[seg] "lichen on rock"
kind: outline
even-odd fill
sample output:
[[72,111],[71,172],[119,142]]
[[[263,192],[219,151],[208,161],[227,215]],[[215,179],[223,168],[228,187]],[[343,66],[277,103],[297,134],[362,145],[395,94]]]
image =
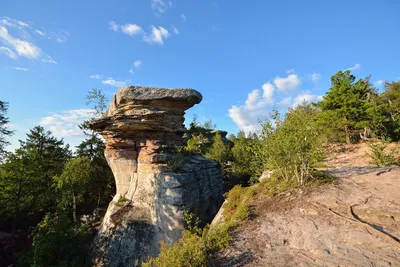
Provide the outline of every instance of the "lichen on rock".
[[160,241],[171,243],[179,239],[184,231],[183,210],[193,211],[203,222],[210,222],[217,212],[223,200],[222,176],[216,162],[199,156],[181,155],[176,148],[183,145],[184,123],[184,111],[203,100],[201,94],[193,89],[166,89],[138,86],[128,86],[119,89],[103,117],[90,123],[90,127],[100,133],[105,139],[106,146],[105,153],[106,158],[115,178],[117,192],[110,204],[99,232],[92,245],[89,259],[94,266],[133,266],[138,265],[149,256],[157,256],[160,250]]

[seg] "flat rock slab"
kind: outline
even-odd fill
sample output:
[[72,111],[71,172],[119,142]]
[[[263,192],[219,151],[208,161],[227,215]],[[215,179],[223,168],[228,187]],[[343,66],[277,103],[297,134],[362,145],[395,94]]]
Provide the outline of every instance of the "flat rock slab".
[[330,170],[330,174],[339,176],[338,185],[325,185],[304,191],[300,190],[284,195],[273,197],[261,196],[254,201],[253,210],[255,217],[245,222],[234,231],[232,245],[220,254],[218,260],[218,266],[361,266],[400,266],[400,168],[396,167],[390,168],[354,168],[349,167]]

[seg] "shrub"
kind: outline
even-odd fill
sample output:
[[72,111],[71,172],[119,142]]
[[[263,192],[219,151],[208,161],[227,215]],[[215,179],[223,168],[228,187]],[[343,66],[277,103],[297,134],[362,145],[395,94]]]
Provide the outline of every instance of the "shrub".
[[388,147],[389,143],[385,141],[381,142],[376,142],[369,144],[369,148],[370,148],[372,154],[368,154],[372,159],[372,163],[377,166],[384,166],[399,165],[399,149],[397,146],[390,149]]
[[18,263],[19,266],[84,266],[87,249],[85,246],[85,242],[87,235],[85,229],[76,227],[68,217],[69,216],[63,214],[59,215],[53,214],[47,214],[41,222],[37,226],[32,234],[33,238],[32,248],[21,253],[19,262]]
[[169,246],[164,243],[161,244],[161,251],[158,257],[154,258],[149,258],[147,262],[142,264],[143,267],[160,267],[183,266],[200,267],[212,265],[212,261],[217,252],[228,246],[231,240],[229,233],[230,229],[236,226],[238,222],[247,218],[249,214],[249,203],[256,192],[252,189],[243,188],[238,185],[225,195],[227,198],[227,203],[223,206],[227,213],[224,222],[216,225],[208,225],[202,229],[198,227],[199,221],[190,213],[184,211],[184,219],[190,230],[185,231],[181,239],[173,245]]

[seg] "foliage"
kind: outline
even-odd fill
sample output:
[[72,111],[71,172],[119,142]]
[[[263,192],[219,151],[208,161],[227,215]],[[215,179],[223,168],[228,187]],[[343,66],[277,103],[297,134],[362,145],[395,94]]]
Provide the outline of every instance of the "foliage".
[[4,138],[7,136],[9,136],[13,134],[13,131],[8,130],[7,125],[9,123],[9,119],[4,115],[7,113],[8,107],[8,103],[6,102],[0,101],[0,162],[4,153],[4,146],[8,145],[10,143]]
[[231,151],[229,145],[224,143],[222,139],[221,134],[217,131],[213,139],[213,143],[212,143],[211,147],[206,155],[206,157],[212,159],[216,161],[221,165],[225,164],[226,163],[232,158]]
[[236,186],[226,195],[227,199],[227,203],[223,208],[229,211],[224,217],[224,222],[213,225],[208,225],[202,229],[198,227],[199,221],[191,213],[184,212],[184,218],[189,226],[189,230],[185,231],[182,238],[177,242],[169,246],[164,243],[161,244],[161,252],[157,258],[149,258],[147,262],[142,264],[143,267],[197,266],[213,266],[212,262],[217,252],[228,246],[231,240],[229,230],[236,226],[238,222],[247,218],[249,214],[249,204],[255,194],[253,189],[242,188],[241,186]]
[[[85,139],[77,146],[76,155],[79,157],[88,157],[90,160],[90,173],[84,200],[85,206],[94,207],[98,207],[101,205],[107,205],[112,197],[111,196],[115,191],[114,177],[104,155],[105,144],[99,134],[89,128],[89,121],[85,121],[79,126],[85,134]],[[93,119],[100,117],[105,112],[106,108],[107,99],[104,94],[100,89],[92,89],[86,97],[87,104],[92,106],[95,111]]]
[[317,125],[317,120],[318,110],[310,105],[304,104],[294,109],[290,109],[284,119],[280,118],[279,112],[275,112],[271,115],[271,119],[262,124],[261,145],[261,151],[265,169],[274,170],[274,175],[278,176],[286,181],[294,181],[303,186],[311,176],[311,171],[318,162],[322,161],[323,157],[323,141],[320,129]]
[[327,112],[331,117],[335,119],[335,123],[333,124],[328,120],[324,120],[326,128],[334,127],[334,131],[343,131],[347,143],[351,143],[351,137],[354,136],[354,130],[359,130],[371,126],[370,124],[371,119],[368,115],[367,111],[371,104],[373,97],[377,95],[374,89],[373,89],[368,77],[364,79],[360,79],[356,82],[356,77],[351,74],[350,70],[340,71],[331,77],[331,87],[319,104],[323,112]]
[[4,164],[1,165],[0,170],[1,177],[0,198],[1,215],[5,218],[14,218],[14,222],[19,218],[30,216],[36,217],[44,212],[55,210],[56,203],[55,184],[52,178],[57,175],[61,174],[64,164],[70,156],[70,152],[67,146],[63,147],[63,141],[59,140],[52,136],[51,132],[45,132],[42,127],[38,126],[28,132],[26,141],[21,141],[21,148],[17,149],[14,153],[7,153]]
[[84,194],[86,190],[90,175],[90,160],[86,157],[80,157],[71,159],[65,164],[64,169],[61,175],[53,177],[57,185],[59,199],[58,204],[61,207],[65,209],[71,207],[74,221],[76,221],[76,204],[83,202]]
[[374,142],[369,144],[369,147],[372,153],[368,155],[372,158],[372,163],[377,166],[383,166],[400,165],[399,153],[400,153],[398,146],[396,146],[390,149],[388,148],[389,143],[385,141],[381,141],[383,142]]
[[59,215],[55,214],[47,214],[32,233],[33,239],[32,248],[23,252],[18,263],[19,266],[84,266],[87,249],[85,246],[85,242],[87,235],[85,229],[79,228],[71,222],[67,215],[63,214]]

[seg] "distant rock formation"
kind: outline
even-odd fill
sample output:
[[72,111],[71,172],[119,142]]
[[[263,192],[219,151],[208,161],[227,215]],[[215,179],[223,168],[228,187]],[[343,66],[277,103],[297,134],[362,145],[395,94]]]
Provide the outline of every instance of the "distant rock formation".
[[179,239],[184,229],[182,210],[188,210],[195,213],[202,221],[209,222],[214,217],[223,201],[222,175],[215,162],[204,157],[181,154],[179,147],[183,145],[184,121],[185,110],[200,102],[202,98],[200,93],[191,89],[166,89],[137,86],[119,88],[103,118],[90,122],[90,128],[100,133],[106,140],[105,156],[114,174],[117,191],[115,196],[109,205],[100,230],[92,245],[90,259],[93,266],[136,266],[151,256],[157,256],[160,250],[160,241],[171,243]]

